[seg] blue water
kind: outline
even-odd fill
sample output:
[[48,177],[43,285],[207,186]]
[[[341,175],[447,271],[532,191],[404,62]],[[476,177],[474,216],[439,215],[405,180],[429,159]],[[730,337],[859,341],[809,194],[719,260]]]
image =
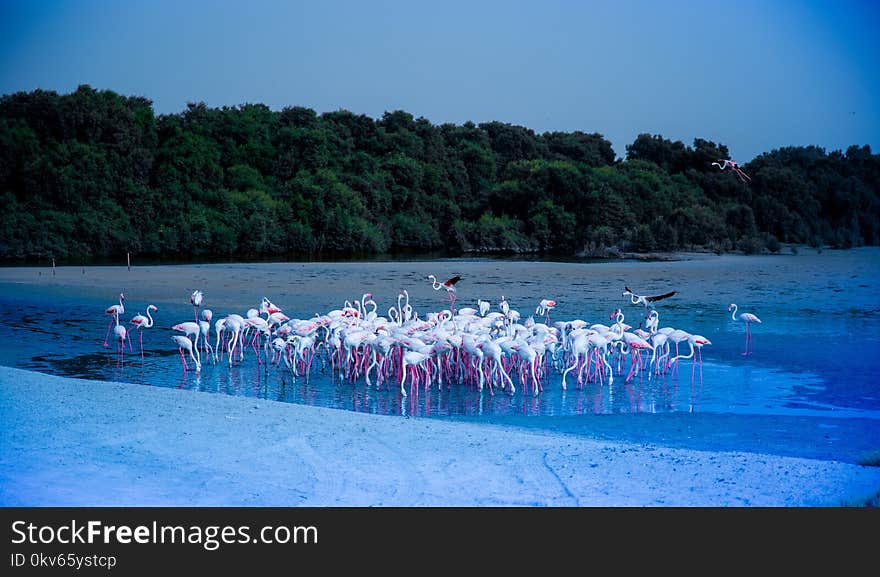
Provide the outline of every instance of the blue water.
[[[501,294],[526,317],[543,297],[560,301],[552,320],[579,318],[607,324],[610,311],[621,306],[629,324],[637,325],[645,310],[620,296],[624,283],[645,294],[677,289],[678,295],[657,304],[662,326],[673,326],[707,336],[713,343],[703,348],[702,378],[687,360],[676,376],[616,378],[612,386],[592,384],[561,391],[559,374],[552,373],[540,395],[479,392],[459,385],[439,392],[436,387],[402,399],[397,388],[380,390],[336,379],[316,359],[310,378],[294,378],[284,370],[258,365],[252,353],[236,366],[204,364],[201,374],[183,372],[170,325],[192,319],[189,290],[135,281],[119,289],[81,282],[93,269],[65,268],[55,277],[43,270],[27,284],[0,281],[0,362],[4,364],[63,376],[188,389],[381,414],[511,423],[524,426],[648,442],[658,440],[698,447],[760,449],[787,454],[856,460],[860,453],[880,448],[880,332],[880,249],[860,249],[795,255],[707,258],[674,262],[544,263],[480,259],[421,262],[216,264],[153,267],[157,272],[172,270],[206,293],[204,306],[213,310],[216,317],[254,307],[266,295],[291,317],[306,318],[336,308],[370,290],[384,312],[395,303],[398,289],[407,288],[420,315],[442,308],[440,297],[423,278],[427,274],[462,273],[458,306],[475,306],[477,297],[492,301],[494,311]],[[134,349],[120,366],[114,348],[102,347],[108,319],[103,311],[124,287],[127,296],[125,321],[152,302],[159,306],[156,326],[144,331],[144,360],[140,357],[137,331],[132,332]],[[743,357],[744,327],[726,312],[730,301],[762,318],[763,324],[754,326],[754,354]]]

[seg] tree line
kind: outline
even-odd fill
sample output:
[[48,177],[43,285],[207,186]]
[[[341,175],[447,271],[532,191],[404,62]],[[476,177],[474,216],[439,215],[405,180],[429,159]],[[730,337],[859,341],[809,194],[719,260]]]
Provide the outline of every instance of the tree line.
[[846,248],[880,243],[880,157],[864,145],[828,153],[817,146],[779,148],[757,157],[742,167],[753,178],[748,184],[710,164],[729,157],[727,146],[697,137],[691,145],[644,133],[626,148],[626,159],[616,159],[611,143],[600,134],[576,131],[536,133],[525,127],[498,122],[435,125],[404,111],[386,112],[379,120],[344,110],[322,113],[296,105],[276,112],[261,104],[214,108],[192,102],[181,114],[155,115],[150,99],[82,86],[68,95],[42,90],[0,96],[0,259],[8,263],[54,258],[61,262],[135,255],[183,259],[317,258],[429,252],[448,255],[509,252],[569,256],[605,256],[628,252],[694,250],[758,252],[779,250],[782,242]]

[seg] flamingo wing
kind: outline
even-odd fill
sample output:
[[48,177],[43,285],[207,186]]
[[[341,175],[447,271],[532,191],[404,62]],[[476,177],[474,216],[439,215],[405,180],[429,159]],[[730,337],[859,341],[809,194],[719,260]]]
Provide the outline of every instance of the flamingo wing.
[[456,275],[445,281],[444,285],[449,286],[453,286],[462,279],[459,275]]
[[653,302],[674,296],[678,291],[672,291],[667,293],[660,295],[644,297],[648,302]]

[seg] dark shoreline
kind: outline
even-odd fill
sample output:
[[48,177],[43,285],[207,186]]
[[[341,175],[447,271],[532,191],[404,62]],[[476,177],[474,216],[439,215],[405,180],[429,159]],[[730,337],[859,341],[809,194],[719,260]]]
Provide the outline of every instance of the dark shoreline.
[[[438,251],[411,251],[373,254],[359,253],[332,253],[310,254],[294,253],[259,256],[234,255],[230,256],[209,255],[187,258],[176,256],[145,256],[131,255],[131,266],[224,264],[297,263],[326,263],[450,261],[552,262],[559,263],[576,263],[636,261],[647,262],[670,262],[700,258],[711,258],[717,256],[759,256],[792,255],[829,250],[851,250],[865,247],[852,247],[848,249],[839,249],[828,246],[822,247],[812,247],[808,245],[784,244],[778,252],[765,251],[751,254],[740,251],[721,252],[696,249],[689,250],[638,252],[610,250],[603,255],[562,254],[535,252],[489,251],[468,251],[457,253]],[[127,266],[126,255],[114,257],[55,259],[54,264],[58,267]],[[53,259],[48,257],[43,259],[0,260],[0,268],[53,266]]]

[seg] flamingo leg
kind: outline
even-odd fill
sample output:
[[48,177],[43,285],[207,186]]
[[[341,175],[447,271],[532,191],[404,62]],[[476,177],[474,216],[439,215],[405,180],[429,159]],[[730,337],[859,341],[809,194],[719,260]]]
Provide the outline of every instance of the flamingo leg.
[[108,343],[109,333],[114,321],[115,317],[110,320],[107,331],[105,335],[105,339],[103,345],[106,349],[109,347]]
[[752,335],[752,328],[750,323],[749,328],[749,354],[753,353],[755,349],[754,337]]

